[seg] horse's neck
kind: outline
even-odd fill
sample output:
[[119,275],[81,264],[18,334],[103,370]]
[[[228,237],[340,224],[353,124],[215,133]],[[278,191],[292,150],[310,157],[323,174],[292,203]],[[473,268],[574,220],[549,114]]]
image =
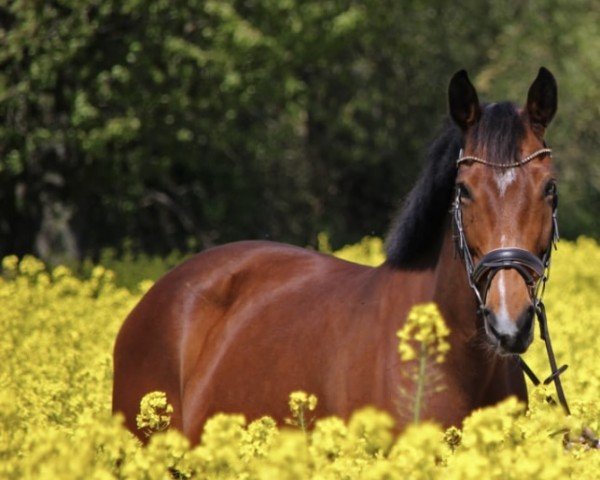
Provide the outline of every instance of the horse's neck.
[[464,335],[473,335],[477,333],[477,323],[476,304],[474,294],[469,285],[465,265],[457,253],[451,231],[449,227],[445,234],[440,253],[434,272],[434,284],[433,299],[439,306],[449,327],[454,331],[459,331]]
[[406,310],[416,303],[432,301],[437,304],[451,332],[451,338],[455,356],[481,356],[482,366],[493,362],[494,358],[486,346],[482,323],[477,317],[477,307],[474,294],[469,285],[464,264],[456,252],[451,227],[447,226],[439,253],[432,253],[430,258],[423,259],[421,263],[427,267],[420,269],[403,268],[388,270],[381,269],[382,273],[391,274],[388,278],[389,294],[388,302],[384,311],[394,319],[389,328],[396,330],[402,327],[404,319],[394,314]]
[[[526,396],[521,377],[519,386],[516,390],[511,382],[522,375],[510,361],[495,354],[489,345],[481,321],[477,318],[475,297],[469,285],[464,264],[456,253],[451,228],[447,228],[437,260],[432,257],[423,261],[423,265],[434,265],[423,269],[382,269],[381,273],[387,273],[389,291],[383,304],[384,318],[390,319],[385,329],[388,340],[388,358],[392,365],[397,365],[397,342],[394,334],[405,320],[405,316],[397,316],[396,312],[407,312],[412,304],[433,301],[437,304],[450,330],[450,340],[451,348],[443,364],[438,367],[444,372],[446,389],[438,399],[431,399],[432,416],[437,418],[435,412],[437,407],[447,413],[447,417],[437,419],[446,424],[459,423],[473,409],[492,404],[513,393],[523,400]],[[402,376],[399,369],[393,373],[396,379],[390,383],[392,390],[397,392],[397,383],[402,384]],[[447,409],[444,404],[451,404],[453,409]]]

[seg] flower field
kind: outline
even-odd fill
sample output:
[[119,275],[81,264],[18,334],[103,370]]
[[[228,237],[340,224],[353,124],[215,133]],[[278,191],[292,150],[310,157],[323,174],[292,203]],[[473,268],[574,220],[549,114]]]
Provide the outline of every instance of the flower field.
[[[597,367],[600,332],[600,245],[584,237],[576,242],[561,242],[555,256],[545,301],[557,359],[571,367],[562,377],[573,414],[570,418],[544,400],[553,387],[530,388],[530,410],[510,399],[497,406],[472,413],[462,428],[445,431],[433,424],[417,423],[395,439],[391,432],[392,422],[388,415],[368,408],[357,413],[346,423],[336,418],[313,418],[310,413],[318,399],[297,391],[290,399],[290,425],[279,428],[268,417],[248,424],[241,415],[218,415],[208,422],[200,445],[190,450],[185,439],[174,431],[153,433],[146,449],[111,416],[112,346],[120,324],[150,282],[131,290],[121,287],[113,272],[97,265],[84,281],[62,266],[49,271],[35,258],[4,258],[0,280],[0,479],[4,479],[223,478],[258,479],[478,479],[592,479],[600,476],[600,455],[593,432],[600,432],[600,374]],[[140,420],[147,431],[163,430],[168,422],[168,407],[159,393],[145,403]],[[374,263],[382,259],[377,238],[340,251],[342,257]],[[543,342],[536,340],[525,357],[530,365],[542,377],[548,372]]]

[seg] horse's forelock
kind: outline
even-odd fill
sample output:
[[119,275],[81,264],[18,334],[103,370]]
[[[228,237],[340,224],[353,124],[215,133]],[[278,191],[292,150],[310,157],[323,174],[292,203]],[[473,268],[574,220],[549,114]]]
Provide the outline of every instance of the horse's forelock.
[[520,147],[525,134],[525,125],[516,106],[510,102],[502,102],[485,105],[479,122],[474,126],[469,136],[471,147],[478,155],[483,155],[489,162],[500,164],[512,163],[520,160],[521,155]]

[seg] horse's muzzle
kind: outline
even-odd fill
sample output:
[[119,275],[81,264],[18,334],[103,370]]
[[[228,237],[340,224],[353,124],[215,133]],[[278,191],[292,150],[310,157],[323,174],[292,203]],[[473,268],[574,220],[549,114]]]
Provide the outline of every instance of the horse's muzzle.
[[525,352],[533,340],[533,329],[535,313],[534,307],[530,305],[522,311],[515,323],[515,330],[509,334],[501,333],[498,324],[498,320],[494,312],[488,309],[484,309],[484,323],[486,332],[492,344],[507,354],[520,354]]

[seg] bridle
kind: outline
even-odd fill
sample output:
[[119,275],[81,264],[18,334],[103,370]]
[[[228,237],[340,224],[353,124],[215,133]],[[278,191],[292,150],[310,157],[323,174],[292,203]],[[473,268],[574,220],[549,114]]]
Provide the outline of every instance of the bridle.
[[[493,279],[501,270],[512,269],[518,272],[526,284],[540,327],[540,334],[545,343],[552,374],[543,381],[544,385],[554,382],[559,401],[566,413],[570,413],[559,376],[567,369],[567,365],[557,368],[549,334],[545,309],[542,298],[549,275],[551,253],[559,239],[557,216],[558,197],[555,192],[552,207],[552,230],[550,243],[541,258],[530,251],[515,247],[498,248],[487,253],[475,264],[466,240],[463,223],[461,205],[461,189],[457,186],[452,210],[456,248],[465,265],[468,282],[475,295],[478,305],[478,314],[484,319],[486,314],[485,302]],[[490,167],[502,169],[518,168],[543,155],[551,155],[551,149],[543,148],[514,163],[496,164],[475,156],[463,156],[462,149],[456,162],[457,168],[466,163],[479,163]],[[515,355],[519,365],[537,387],[541,382],[520,355]],[[556,403],[550,398],[551,403]]]
[[[461,193],[460,188],[456,188],[455,200],[453,204],[453,215],[457,250],[464,261],[467,272],[468,281],[477,298],[479,308],[483,313],[487,296],[492,280],[499,271],[505,269],[515,269],[521,276],[525,282],[533,305],[540,303],[549,273],[551,253],[559,239],[557,219],[557,196],[555,195],[553,203],[551,241],[541,259],[529,251],[515,247],[501,248],[493,250],[484,255],[479,262],[475,265],[467,243],[463,225],[462,212],[460,207]],[[457,169],[462,163],[474,162],[497,168],[517,168],[542,155],[552,153],[548,147],[535,152],[518,162],[507,164],[493,164],[476,156],[463,156],[461,149],[457,163]]]

